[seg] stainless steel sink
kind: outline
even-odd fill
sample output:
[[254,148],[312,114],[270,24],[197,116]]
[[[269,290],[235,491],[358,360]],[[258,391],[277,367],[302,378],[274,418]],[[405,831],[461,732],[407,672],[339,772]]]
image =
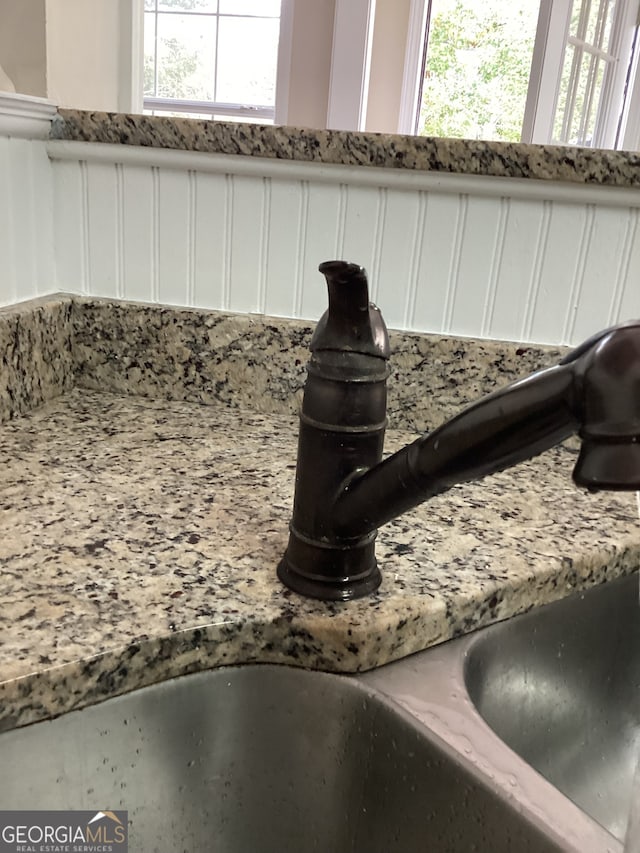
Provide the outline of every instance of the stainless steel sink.
[[[467,755],[501,795],[512,798],[513,808],[535,816],[564,849],[584,853],[621,853],[630,816],[634,770],[640,757],[640,638],[639,575],[635,573],[445,644],[362,676],[368,686],[391,698],[459,754]],[[640,801],[634,805],[640,821]]]
[[53,720],[0,734],[0,809],[128,809],[131,851],[246,853],[329,851],[337,853],[514,853],[564,851],[575,853],[620,853],[628,818],[632,776],[640,729],[640,617],[637,574],[353,678],[268,665],[225,668],[176,679]]
[[640,747],[640,616],[637,574],[569,598],[481,632],[469,646],[466,657],[465,678],[470,697],[486,722],[516,753],[619,839],[624,838],[629,812],[632,785]]
[[427,851],[545,852],[563,849],[533,817],[522,813],[464,757],[452,751],[415,719],[357,679],[271,666],[247,666],[187,676],[48,721],[0,735],[0,809],[129,809],[131,851],[246,853],[329,851],[337,853],[423,853]]

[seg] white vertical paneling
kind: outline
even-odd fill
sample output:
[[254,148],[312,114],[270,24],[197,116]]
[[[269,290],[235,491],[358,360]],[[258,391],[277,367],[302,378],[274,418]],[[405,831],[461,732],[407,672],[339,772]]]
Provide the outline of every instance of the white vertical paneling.
[[118,184],[115,164],[88,163],[86,167],[87,197],[88,280],[90,284],[92,295],[115,298],[118,296],[118,224],[117,220],[118,202]]
[[159,171],[157,183],[157,203],[154,215],[159,218],[155,229],[155,238],[158,242],[157,248],[158,278],[158,300],[163,304],[182,305],[187,304],[187,288],[190,251],[189,246],[189,227],[191,206],[190,193],[191,183],[187,173],[163,169]]
[[115,177],[116,189],[116,208],[115,212],[116,224],[116,243],[115,247],[116,259],[116,294],[119,299],[124,298],[125,284],[124,286],[125,276],[124,254],[125,236],[125,215],[124,192],[124,166],[118,162],[115,166],[116,173]]
[[301,290],[298,316],[311,319],[319,317],[326,309],[327,302],[326,291],[323,278],[318,272],[318,266],[321,262],[334,259],[336,250],[336,230],[339,217],[340,191],[339,185],[310,183],[308,187],[308,197],[305,205],[303,200],[300,211],[301,226],[298,233],[303,245],[298,248],[302,261],[299,271]]
[[233,206],[231,226],[231,267],[230,290],[228,307],[231,311],[249,313],[259,311],[258,293],[259,283],[264,272],[261,268],[262,223],[264,212],[264,201],[265,185],[262,179],[234,176],[233,181]]
[[586,205],[584,223],[578,246],[576,267],[569,291],[569,298],[562,334],[562,341],[572,342],[575,324],[575,314],[581,294],[590,245],[593,233],[595,214],[595,209],[593,205]]
[[197,178],[196,174],[193,170],[189,170],[187,176],[188,180],[187,195],[187,221],[186,225],[187,237],[187,254],[186,281],[186,304],[191,306],[194,305],[195,295],[195,285],[196,241],[195,227],[197,204]]
[[194,174],[195,181],[193,205],[194,209],[193,242],[194,267],[193,272],[193,305],[202,308],[220,308],[223,303],[223,281],[225,257],[225,216],[226,180],[224,175],[199,173]]
[[378,188],[378,195],[376,207],[376,212],[375,227],[373,233],[373,254],[371,268],[369,271],[369,278],[371,290],[371,297],[374,302],[378,302],[379,276],[383,242],[386,226],[388,190],[385,186]]
[[[123,166],[122,185],[124,211],[123,240],[123,261],[122,265],[124,276],[123,287],[125,299],[141,301],[152,301],[154,266],[154,239],[153,206],[154,196],[152,168],[145,166]],[[60,164],[56,164],[57,171]]]
[[58,288],[53,257],[53,199],[51,170],[44,141],[0,136],[0,305],[7,305],[53,291]]
[[456,280],[457,286],[451,289],[449,300],[449,313],[445,321],[446,329],[456,329],[457,333],[470,336],[477,335],[479,322],[485,315],[490,313],[495,287],[500,269],[505,236],[506,206],[503,200],[496,198],[467,198],[463,203],[460,221],[464,212],[464,231],[458,230],[459,241],[457,251],[459,258]]
[[[548,343],[574,343],[596,329],[640,313],[640,204],[633,192],[627,197],[604,188],[574,188],[504,180],[490,187],[491,179],[477,179],[419,174],[409,180],[394,172],[271,162],[257,170],[251,158],[220,158],[219,164],[184,153],[184,169],[177,153],[136,151],[111,162],[103,151],[95,159],[85,146],[77,157],[53,161],[53,215],[48,241],[55,238],[58,287],[65,290],[198,307],[317,319],[326,308],[326,290],[317,264],[336,257],[359,263],[368,268],[372,293],[392,328]],[[50,267],[32,235],[47,232],[33,202],[35,181],[45,180],[42,160],[30,162],[25,153],[8,154],[10,141],[0,140],[0,244],[5,258],[0,298],[4,303],[42,291],[51,279]],[[17,168],[28,177],[14,177]]]
[[269,260],[269,234],[271,226],[271,179],[264,177],[262,181],[262,204],[260,226],[260,238],[258,250],[258,275],[256,301],[256,311],[261,314],[265,314]]
[[424,241],[424,234],[426,214],[428,200],[426,192],[418,192],[417,197],[417,208],[412,241],[408,285],[405,297],[404,315],[402,327],[406,329],[410,326],[415,310],[418,286],[418,279]]
[[531,331],[533,323],[535,310],[538,303],[542,281],[543,265],[547,250],[551,220],[552,204],[547,199],[543,204],[540,226],[536,239],[535,253],[531,272],[522,330],[520,337],[523,341],[531,341]]
[[35,206],[34,180],[31,157],[31,142],[9,139],[7,149],[7,194],[10,201],[10,210],[11,226],[9,230],[11,243],[12,262],[8,265],[13,273],[13,294],[20,300],[32,298],[38,294],[38,277],[36,259],[38,248],[37,218]]
[[444,319],[450,285],[456,266],[455,248],[457,227],[460,217],[461,199],[459,195],[430,192],[427,198],[424,220],[421,251],[417,260],[417,278],[413,306],[413,315],[409,320],[409,328],[419,331],[438,332],[444,331]]
[[[33,140],[29,143],[31,158],[30,166],[32,175],[31,190],[35,214],[34,218],[35,224],[33,235],[32,250],[36,274],[38,296],[60,289],[55,270],[53,230],[54,222],[54,206],[51,165],[43,141]],[[17,139],[13,144],[19,144]]]
[[373,268],[375,234],[379,211],[379,205],[380,189],[373,187],[357,187],[347,187],[344,216],[344,236],[342,248],[342,258],[351,262],[357,263],[364,266],[370,274]]
[[[79,164],[80,170],[80,203],[81,207],[80,230],[80,247],[79,245],[82,275],[82,294],[92,294],[91,267],[90,251],[91,251],[89,206],[90,204],[90,193],[88,179],[88,165],[85,160],[81,160]],[[96,234],[95,240],[100,241],[100,234]]]
[[519,340],[527,310],[527,303],[530,286],[531,271],[534,267],[536,255],[536,237],[540,232],[543,216],[543,202],[535,200],[510,199],[506,223],[505,235],[492,310],[486,320],[486,327],[482,330],[483,336],[508,340]]
[[[629,254],[629,261],[623,286],[619,299],[617,315],[612,318],[615,323],[635,319],[640,319],[640,225],[634,229],[632,242]],[[634,211],[636,219],[639,211]]]
[[53,226],[58,286],[61,290],[69,292],[85,292],[86,287],[85,272],[83,264],[83,248],[84,234],[81,171],[80,161],[64,161],[56,164],[53,174],[53,188],[55,213]]
[[296,314],[296,286],[297,276],[302,271],[302,261],[299,257],[302,248],[300,240],[300,219],[304,204],[305,187],[302,182],[290,180],[276,180],[271,182],[269,198],[269,228],[266,237],[266,247],[267,263],[265,283],[264,310],[267,315],[291,317]]
[[551,202],[549,227],[543,255],[540,259],[539,283],[534,301],[529,310],[529,333],[526,340],[544,343],[566,343],[564,329],[569,308],[572,283],[578,273],[579,253],[582,237],[586,227],[586,206]]
[[17,256],[13,235],[16,222],[13,209],[13,189],[11,179],[11,172],[10,147],[13,141],[6,137],[0,137],[0,256],[1,260],[0,271],[0,305],[10,304],[19,300],[16,282]]
[[450,332],[453,328],[453,310],[458,290],[462,249],[464,244],[468,207],[468,194],[461,194],[458,198],[458,207],[455,228],[453,238],[453,250],[451,256],[451,260],[442,324],[444,332]]
[[[617,279],[620,274],[620,262],[625,263],[625,239],[629,218],[629,211],[622,208],[600,208],[594,210],[594,221],[587,247],[586,263],[583,274],[581,290],[574,306],[573,319],[568,340],[572,343],[578,342],[604,327],[610,322],[612,298],[615,294]],[[631,246],[626,246],[627,257]]]
[[609,311],[608,325],[613,325],[620,316],[620,308],[629,277],[629,270],[635,241],[638,229],[638,223],[640,211],[636,209],[630,209],[627,213],[627,219],[621,254],[618,263]]
[[387,194],[385,212],[385,224],[382,234],[377,273],[375,279],[376,301],[383,310],[387,325],[391,328],[402,328],[404,322],[409,295],[412,268],[417,270],[417,265],[414,261],[414,243],[416,236],[416,227],[420,206],[418,193],[412,192],[389,190]]

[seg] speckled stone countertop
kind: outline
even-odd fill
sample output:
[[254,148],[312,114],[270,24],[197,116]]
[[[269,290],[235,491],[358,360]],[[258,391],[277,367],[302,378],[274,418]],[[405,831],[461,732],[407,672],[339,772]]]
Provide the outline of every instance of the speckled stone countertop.
[[121,144],[189,151],[239,155],[314,163],[401,169],[499,177],[522,178],[624,187],[640,187],[640,153],[551,145],[540,145],[357,132],[349,132],[180,118],[61,109],[52,122],[51,139]]
[[[25,724],[174,676],[214,666],[250,662],[278,662],[342,672],[362,671],[637,568],[640,561],[640,528],[634,495],[589,495],[574,488],[570,477],[577,451],[569,444],[485,481],[456,488],[380,530],[378,552],[384,580],[378,592],[367,599],[344,604],[307,601],[281,587],[274,572],[286,543],[295,469],[297,372],[280,385],[269,386],[265,362],[295,361],[309,331],[304,325],[160,308],[61,298],[0,313],[0,373],[14,376],[0,388],[0,399],[40,402],[36,408],[5,406],[5,421],[0,430],[0,490],[2,607],[0,611],[0,729]],[[472,396],[532,359],[555,355],[508,345],[398,335],[396,384],[406,386],[415,368],[427,384],[446,389],[451,407],[464,402],[464,359],[475,365],[468,378]],[[60,374],[35,383],[51,346],[68,354],[58,362]],[[390,452],[415,436],[412,430],[389,430],[387,447]],[[417,423],[448,413],[447,407],[408,414]],[[247,393],[247,375],[256,374],[256,398]],[[25,388],[17,394],[17,363],[21,363]]]

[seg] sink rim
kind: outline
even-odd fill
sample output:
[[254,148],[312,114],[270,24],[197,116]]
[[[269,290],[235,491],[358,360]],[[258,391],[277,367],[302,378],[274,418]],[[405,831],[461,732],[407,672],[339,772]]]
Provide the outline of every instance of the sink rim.
[[[624,844],[515,752],[484,720],[469,693],[465,672],[468,657],[490,634],[500,630],[504,624],[533,615],[537,610],[528,612],[436,646],[356,677],[387,695],[438,737],[479,775],[553,836],[563,849],[580,852],[595,850],[611,853],[624,853]],[[619,581],[640,575],[640,569]],[[583,594],[586,590],[576,590],[576,594]],[[545,606],[554,606],[563,600]]]
[[[565,598],[489,627],[466,638],[463,665],[465,687],[473,708],[490,730],[530,767],[560,791],[585,814],[598,823],[597,814],[604,822],[615,823],[618,834],[627,814],[626,769],[613,774],[617,779],[626,781],[614,791],[613,807],[601,808],[577,779],[581,774],[566,777],[562,762],[549,764],[545,753],[536,749],[536,740],[542,734],[536,714],[524,713],[524,731],[532,732],[532,737],[520,738],[519,733],[509,727],[508,714],[501,716],[501,708],[490,688],[486,694],[483,687],[492,683],[491,676],[509,684],[521,654],[525,671],[544,672],[551,662],[552,683],[565,685],[577,678],[575,685],[601,683],[603,678],[613,679],[613,684],[631,684],[624,659],[617,667],[618,653],[614,637],[623,637],[616,631],[607,631],[608,637],[614,645],[605,645],[593,668],[593,655],[580,656],[592,633],[594,606],[603,626],[622,607],[625,619],[620,625],[626,639],[633,638],[636,625],[633,619],[633,597],[627,593],[630,589],[636,597],[640,574],[640,569],[587,589],[579,589]],[[576,725],[571,727],[577,740],[560,741],[574,747],[589,739],[599,725],[606,730],[614,708],[621,708],[620,726],[612,726],[618,736],[607,742],[611,757],[630,747],[623,733],[628,730],[633,741],[638,723],[633,699],[627,693],[625,703],[605,702],[591,706],[598,718],[589,713],[588,720],[578,714]],[[562,717],[554,719],[554,710],[562,710],[563,702],[549,707],[550,743],[554,742],[562,728]],[[585,745],[586,764],[582,768],[582,776],[593,763],[599,764],[605,752]],[[516,705],[507,697],[505,707],[515,709]],[[518,651],[512,653],[509,636]],[[592,761],[597,751],[598,761]]]
[[[594,850],[604,853],[623,853],[623,843],[571,800],[508,746],[483,718],[471,698],[466,684],[465,669],[468,656],[488,635],[502,627],[500,622],[364,673],[350,674],[307,669],[284,663],[260,663],[234,664],[179,676],[120,696],[107,697],[103,700],[59,715],[81,714],[99,705],[126,700],[129,695],[145,690],[161,688],[170,681],[207,675],[231,669],[266,668],[284,669],[346,683],[388,706],[416,728],[438,748],[470,774],[476,782],[487,787],[553,841],[560,849],[577,853]],[[48,723],[52,717],[2,731],[0,736]],[[530,616],[532,611],[504,621],[508,622]]]

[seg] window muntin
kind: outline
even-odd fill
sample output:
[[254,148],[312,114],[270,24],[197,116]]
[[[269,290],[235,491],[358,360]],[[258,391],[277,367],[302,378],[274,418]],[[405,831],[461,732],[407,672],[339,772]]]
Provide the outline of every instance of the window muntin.
[[[467,38],[478,57],[465,59],[461,31],[472,23],[474,16],[487,22],[491,42],[491,27],[495,28],[494,0],[413,0],[413,6],[424,9],[432,25],[441,7],[467,6],[468,16],[458,23],[456,51],[461,55],[456,79],[445,87],[445,96],[437,95],[450,126],[457,121],[460,126],[430,127],[423,114],[429,111],[431,94],[422,95],[417,111],[422,107],[421,132],[444,135],[543,143],[551,142],[602,147],[628,146],[628,139],[638,132],[632,112],[640,102],[636,51],[640,0],[539,0],[539,4],[524,3],[538,17],[530,73],[525,70],[526,102],[521,135],[512,116],[522,117],[522,67],[513,71],[502,88],[498,84],[496,93],[480,91],[486,83],[486,56],[481,39],[472,34]],[[410,32],[408,56],[417,40],[423,41],[422,61],[426,70],[424,89],[435,84],[429,53],[434,41],[432,31],[430,46],[427,26],[420,32]],[[416,113],[404,106],[402,132],[410,131]],[[498,16],[501,27],[518,6],[517,0]],[[492,109],[491,98],[494,106],[501,99],[505,104],[498,110]],[[519,50],[524,27],[515,42]],[[469,71],[472,67],[476,66],[475,81]],[[461,118],[451,119],[456,110]],[[514,98],[519,79],[520,90]]]
[[273,121],[275,112],[275,89],[280,19],[280,0],[145,0],[144,45],[144,106],[146,111],[158,114],[180,113],[184,115],[234,118],[249,120]]

